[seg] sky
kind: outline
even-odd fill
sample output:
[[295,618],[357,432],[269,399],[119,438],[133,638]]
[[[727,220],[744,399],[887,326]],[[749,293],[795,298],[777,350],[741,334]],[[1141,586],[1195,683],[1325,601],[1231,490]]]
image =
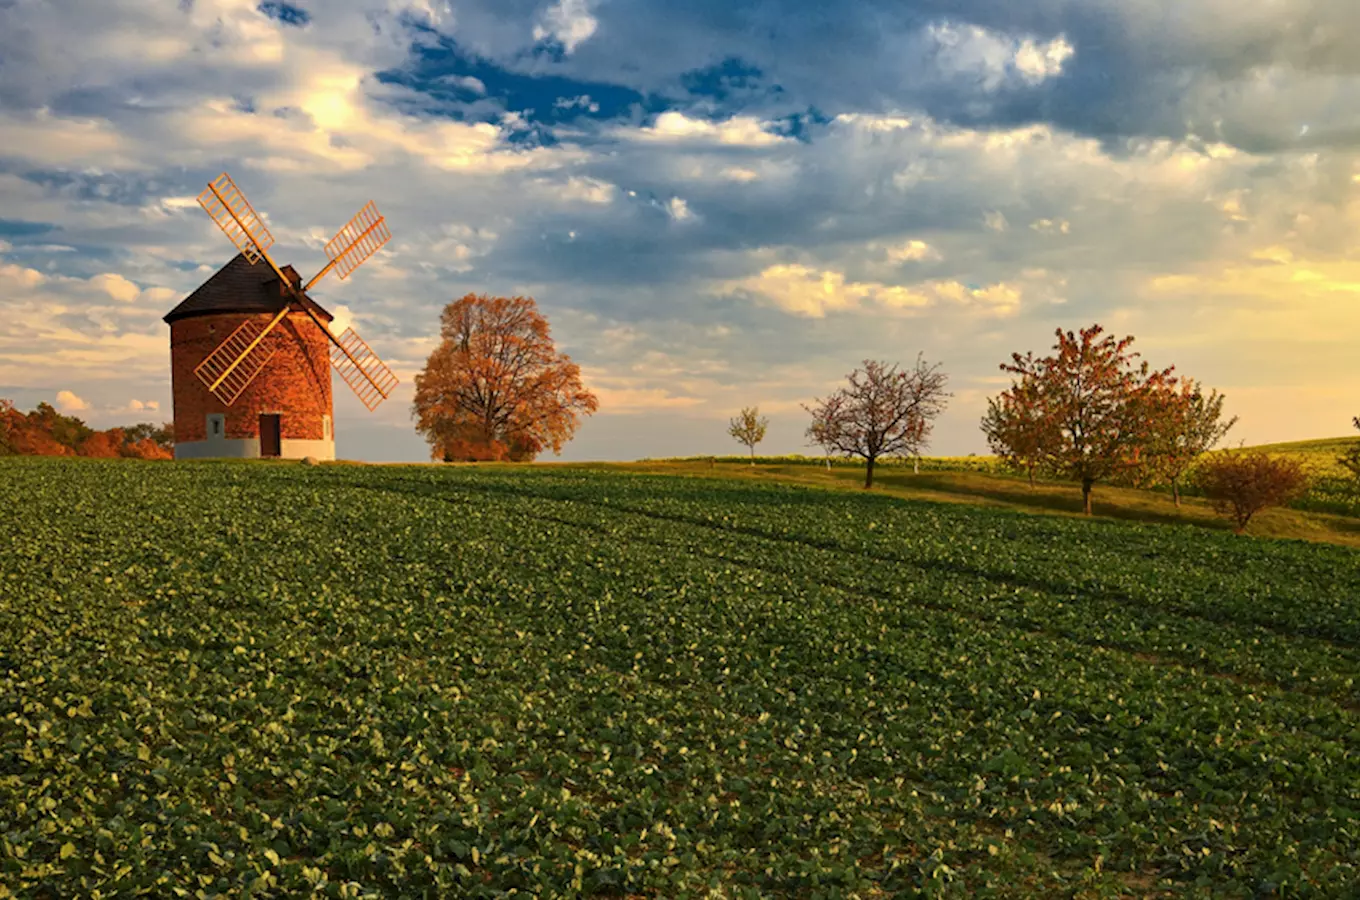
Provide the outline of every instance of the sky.
[[394,238],[348,280],[325,279],[313,296],[368,341],[402,379],[395,395],[371,414],[336,380],[336,452],[349,460],[417,461],[429,458],[410,413],[413,378],[437,343],[439,310],[465,293],[533,296],[601,404],[559,458],[584,460],[743,452],[725,425],[743,406],[757,405],[772,420],[762,453],[807,453],[805,405],[834,391],[863,360],[940,363],[953,394],[932,435],[932,454],[987,453],[978,423],[989,398],[1010,384],[998,367],[1014,352],[1048,352],[1055,332],[1097,324],[1134,340],[1143,358],[1220,390],[1246,444],[1346,435],[1360,402],[1360,10],[1354,0],[802,0],[457,0],[179,0],[0,0],[0,394],[26,409],[44,400],[99,427],[171,418],[167,311],[236,252],[193,198],[225,169],[264,216],[276,240],[273,257],[308,276],[324,263],[324,242],[370,199],[386,218]]

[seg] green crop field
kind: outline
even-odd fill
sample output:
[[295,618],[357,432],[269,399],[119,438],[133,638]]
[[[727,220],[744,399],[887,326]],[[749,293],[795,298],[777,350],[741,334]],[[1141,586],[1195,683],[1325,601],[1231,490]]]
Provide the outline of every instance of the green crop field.
[[771,483],[558,468],[309,466],[5,458],[0,478],[0,897],[377,896],[863,897],[1360,896],[1360,551],[1338,546],[1242,538],[1207,529],[1040,516]]

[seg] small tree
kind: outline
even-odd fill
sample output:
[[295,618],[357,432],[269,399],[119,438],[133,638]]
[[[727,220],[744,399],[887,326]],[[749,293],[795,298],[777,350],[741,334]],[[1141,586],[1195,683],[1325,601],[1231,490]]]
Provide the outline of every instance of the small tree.
[[767,417],[760,417],[758,407],[743,408],[738,416],[731,419],[729,425],[729,434],[750,449],[751,465],[754,466],[754,447],[764,439],[769,422]]
[[1180,481],[1193,463],[1222,439],[1237,421],[1237,416],[1221,422],[1222,406],[1225,398],[1214,390],[1206,397],[1199,383],[1187,379],[1153,394],[1152,434],[1147,451],[1142,481],[1146,483],[1167,482],[1172,486],[1174,505],[1180,507]]
[[1100,339],[1103,329],[1097,324],[1075,333],[1057,330],[1056,355],[1042,359],[1013,353],[1014,365],[1002,364],[1001,369],[1021,377],[1011,392],[1019,402],[1034,402],[1042,427],[1041,467],[1081,483],[1084,513],[1091,515],[1091,491],[1095,483],[1130,472],[1143,464],[1157,407],[1152,400],[1168,381],[1172,368],[1152,373],[1145,361],[1135,368],[1133,361],[1138,354],[1126,351],[1133,341],[1131,336],[1118,340],[1111,336]]
[[824,460],[827,470],[831,471],[831,456],[835,448],[827,438],[825,426],[815,422],[807,431],[807,435],[811,444],[820,448],[824,455]]
[[1057,445],[1060,436],[1051,434],[1051,426],[1037,390],[1038,385],[1032,382],[1016,385],[996,398],[988,399],[988,411],[980,423],[990,448],[1007,466],[1025,471],[1031,488],[1035,485],[1034,476],[1043,461],[1045,448]]
[[1260,451],[1219,453],[1201,462],[1195,472],[1195,481],[1217,511],[1233,519],[1235,533],[1241,534],[1256,513],[1266,508],[1284,505],[1306,492],[1309,486],[1309,478],[1299,460],[1272,457]]
[[937,365],[927,366],[918,354],[915,369],[900,373],[897,366],[865,359],[863,370],[857,370],[848,376],[849,386],[805,409],[814,417],[807,431],[809,438],[846,456],[859,456],[866,461],[865,489],[871,488],[876,460],[882,457],[916,454],[926,444],[934,419],[943,411],[948,394],[944,390],[947,379]]

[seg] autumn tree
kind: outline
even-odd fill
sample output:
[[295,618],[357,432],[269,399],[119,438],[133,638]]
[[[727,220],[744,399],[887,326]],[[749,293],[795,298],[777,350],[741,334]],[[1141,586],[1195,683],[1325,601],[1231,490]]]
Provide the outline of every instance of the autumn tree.
[[1057,330],[1056,354],[1042,359],[1013,353],[1013,364],[1001,364],[1001,369],[1019,377],[1009,393],[1014,402],[1033,406],[1027,414],[1036,416],[1043,424],[1038,433],[1043,435],[1040,464],[1046,470],[1081,483],[1084,513],[1091,515],[1091,491],[1095,484],[1140,467],[1152,441],[1157,395],[1170,381],[1172,368],[1150,373],[1147,362],[1134,366],[1137,354],[1127,350],[1134,338],[1100,337],[1104,330],[1097,324],[1076,333]]
[[499,460],[530,460],[547,447],[558,453],[575,432],[581,415],[591,415],[598,407],[597,397],[582,386],[578,366],[555,349],[548,324],[531,297],[495,298],[470,294],[445,306],[441,316],[441,342],[416,378],[413,414],[436,459]]
[[1043,462],[1045,450],[1057,444],[1052,425],[1037,393],[1039,385],[1033,381],[1015,386],[995,398],[989,398],[987,412],[982,419],[981,426],[992,452],[1008,466],[1026,472],[1030,488],[1035,487],[1034,475]]
[[1222,406],[1225,398],[1215,390],[1206,395],[1199,383],[1188,378],[1168,384],[1151,395],[1152,416],[1151,421],[1152,431],[1139,481],[1143,483],[1169,483],[1172,488],[1174,504],[1180,506],[1180,484],[1185,474],[1196,460],[1219,442],[1237,421],[1236,416],[1226,421],[1222,421]]
[[[48,403],[40,402],[35,409],[27,414],[28,426],[34,443],[46,446],[49,442],[53,442],[67,449],[67,455],[77,452],[80,445],[95,432],[77,417],[63,415]],[[43,434],[46,439],[38,436]]]
[[863,458],[866,463],[865,489],[871,488],[876,461],[880,458],[916,454],[925,446],[935,418],[943,411],[949,394],[944,391],[947,378],[936,365],[928,367],[919,355],[915,367],[909,371],[899,371],[898,365],[869,360],[848,376],[848,386],[805,408],[814,418],[806,433],[810,439],[844,456]]
[[123,429],[115,428],[104,431],[96,431],[92,433],[83,440],[77,450],[78,455],[93,458],[117,458],[123,455],[123,449],[125,442],[125,433]]
[[0,397],[0,456],[11,455],[18,453],[14,446],[15,439],[18,431],[22,426],[23,415],[16,410],[12,401]]
[[1285,505],[1306,493],[1309,487],[1309,478],[1301,462],[1295,459],[1274,458],[1260,451],[1230,451],[1212,455],[1196,468],[1194,478],[1197,485],[1217,511],[1233,519],[1236,534],[1242,533],[1253,516],[1265,508]]
[[[1360,441],[1350,445],[1337,459],[1338,464],[1351,473],[1360,486]],[[1360,417],[1353,417],[1353,426],[1360,430]]]
[[758,407],[742,408],[739,415],[731,419],[729,423],[729,434],[739,442],[749,447],[751,458],[751,465],[754,466],[754,447],[764,439],[769,422],[767,417],[760,417]]

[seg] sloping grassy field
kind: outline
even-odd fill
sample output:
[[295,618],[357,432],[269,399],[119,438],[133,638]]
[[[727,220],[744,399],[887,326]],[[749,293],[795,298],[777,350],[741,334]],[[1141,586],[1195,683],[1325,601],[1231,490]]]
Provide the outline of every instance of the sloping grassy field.
[[[1032,488],[1026,478],[1006,471],[993,456],[923,457],[916,474],[911,460],[881,460],[875,474],[876,490],[899,498],[948,502],[1063,516],[1083,516],[1079,485],[1040,478]],[[1285,508],[1271,509],[1257,515],[1248,528],[1250,535],[1325,542],[1360,548],[1360,493],[1349,474],[1335,462],[1338,455],[1360,438],[1337,438],[1257,446],[1247,449],[1299,460],[1315,479],[1311,493]],[[862,463],[838,459],[828,471],[822,459],[803,456],[756,457],[754,468],[745,457],[731,456],[643,460],[636,463],[588,464],[591,469],[781,481],[786,483],[845,489],[862,488],[864,473]],[[1175,506],[1168,488],[1144,490],[1103,483],[1095,486],[1093,511],[1096,516],[1151,523],[1192,525],[1217,530],[1231,530],[1231,525],[1188,485],[1182,485],[1182,506]]]
[[0,459],[0,804],[0,892],[21,896],[407,896],[856,897],[1357,896],[1360,879],[1360,552],[1328,545],[1243,539],[1205,529],[1048,517],[782,484],[549,468],[414,467]]

